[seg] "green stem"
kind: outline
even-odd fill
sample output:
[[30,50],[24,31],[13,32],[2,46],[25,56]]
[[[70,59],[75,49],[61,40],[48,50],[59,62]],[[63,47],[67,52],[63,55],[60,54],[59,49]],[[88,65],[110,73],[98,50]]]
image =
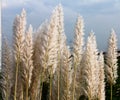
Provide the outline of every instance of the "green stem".
[[112,100],[112,83],[111,86],[111,99],[109,100]]
[[91,100],[91,96],[88,96],[88,100]]
[[43,84],[43,74],[42,72],[40,83],[40,100],[41,100],[42,96],[42,92]]
[[50,78],[50,91],[49,100],[52,100],[51,96],[52,98],[52,69],[51,67]]

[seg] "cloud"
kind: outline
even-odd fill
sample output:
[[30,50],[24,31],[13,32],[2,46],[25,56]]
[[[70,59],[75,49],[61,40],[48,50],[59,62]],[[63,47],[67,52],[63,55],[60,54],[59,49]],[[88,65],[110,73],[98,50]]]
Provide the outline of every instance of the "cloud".
[[7,3],[3,2],[2,4],[2,8],[6,8],[7,7]]
[[82,0],[80,4],[83,5],[87,5],[99,3],[104,3],[110,0]]
[[114,7],[116,9],[120,11],[120,0],[115,0]]
[[2,8],[5,8],[16,7],[20,6],[26,3],[24,2],[27,0],[23,1],[25,0],[2,0]]
[[[62,2],[65,18],[65,31],[69,42],[73,37],[74,31],[74,27],[76,20],[78,14],[82,15],[85,21],[85,33],[88,35],[92,28],[95,31],[99,46],[100,50],[101,49],[105,48],[107,43],[106,42],[107,36],[108,38],[109,33],[108,31],[113,27],[116,31],[119,36],[118,32],[120,31],[120,25],[118,22],[120,16],[119,11],[120,13],[120,0],[80,0],[61,0],[61,4]],[[53,9],[54,9],[57,4],[58,6],[60,0],[18,0],[3,0],[2,5],[3,5],[2,8],[3,11],[2,16],[2,21],[3,33],[5,33],[10,37],[12,33],[12,31],[13,21],[16,15],[16,14],[20,14],[22,8],[25,8],[27,12],[27,18],[28,24],[32,24],[34,28],[37,28],[46,18],[49,19]],[[101,42],[101,38],[103,38],[103,41],[105,41],[106,45]]]
[[34,0],[36,1],[28,0],[5,0],[2,2],[3,8],[16,8],[20,7],[18,8],[23,8],[23,7],[31,9],[36,12],[37,10],[39,13],[41,8],[42,10],[40,11],[44,12],[42,11],[49,13],[47,12],[53,9],[53,8],[61,2],[63,6],[64,7],[68,8],[68,9],[76,11],[74,12],[85,13],[90,13],[94,14],[97,13],[95,14],[100,13],[107,13],[108,11],[108,14],[111,10],[111,14],[112,13],[116,11],[116,12],[118,11],[119,13],[120,7],[120,1],[118,0],[113,0],[115,1],[111,0],[80,0],[82,1],[78,0],[74,0],[76,1],[70,0],[59,0],[61,1],[55,0]]

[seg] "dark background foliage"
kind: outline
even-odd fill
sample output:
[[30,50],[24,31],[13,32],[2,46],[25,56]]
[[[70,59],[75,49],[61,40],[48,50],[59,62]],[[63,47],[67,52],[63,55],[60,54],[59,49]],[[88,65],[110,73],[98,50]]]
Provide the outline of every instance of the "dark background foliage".
[[[120,100],[120,55],[118,58],[118,78],[116,82],[117,82],[113,87],[113,100]],[[106,81],[106,88],[105,86],[106,94],[106,100],[110,100],[110,86]]]
[[[120,55],[118,58],[118,77],[117,82],[113,87],[113,100],[120,100]],[[42,96],[42,100],[49,100],[47,99],[48,97],[49,92],[48,94],[49,87],[49,83],[46,83],[44,82],[43,90],[42,93],[43,91]],[[106,81],[106,88],[105,86],[106,94],[106,100],[110,100],[110,86]],[[0,81],[0,100],[4,100],[2,98],[2,91],[1,93],[2,89],[2,86]],[[2,76],[0,72],[0,80],[2,80]]]

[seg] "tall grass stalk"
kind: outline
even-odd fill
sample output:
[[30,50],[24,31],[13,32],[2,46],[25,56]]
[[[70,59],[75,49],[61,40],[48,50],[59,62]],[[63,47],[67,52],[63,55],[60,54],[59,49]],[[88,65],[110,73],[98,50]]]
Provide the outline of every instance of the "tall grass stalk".
[[[47,30],[46,26],[46,22],[44,23],[42,23],[35,34],[34,40],[33,45],[34,43],[33,48],[33,52],[34,50],[33,55],[33,64],[34,68],[33,66],[32,77],[32,81],[30,87],[30,100],[35,100],[33,99],[39,98],[40,99],[42,95],[41,94],[41,85],[43,81],[42,77],[43,79],[43,67],[42,65],[44,64],[40,63],[44,60],[41,59],[41,54],[43,54],[42,51],[44,50],[40,50],[43,48],[40,46],[44,45],[40,43],[42,43],[41,35],[42,37],[44,33],[45,34],[46,34],[46,30]],[[37,96],[38,94],[38,97]]]
[[57,32],[58,30],[57,34],[58,32],[57,37],[57,42],[58,48],[57,61],[58,71],[57,69],[58,73],[57,71],[58,83],[57,81],[58,87],[57,86],[58,90],[57,88],[58,92],[58,100],[62,100],[61,99],[63,93],[62,92],[62,83],[61,78],[62,80],[62,74],[61,76],[62,72],[61,69],[62,71],[61,67],[63,67],[61,65],[62,61],[61,61],[63,53],[63,49],[66,42],[66,39],[64,31],[64,18],[63,9],[61,4],[60,4],[56,7],[57,15]]
[[[50,76],[51,79],[52,77],[51,73],[52,74],[54,74],[54,73],[56,69],[57,53],[57,43],[56,41],[57,37],[56,39],[57,31],[57,27],[56,29],[57,24],[56,26],[57,20],[57,15],[56,8],[53,12],[52,17],[51,15],[50,22],[46,24],[48,24],[45,31],[43,33],[45,34],[42,34],[41,41],[41,47],[40,51],[41,51],[40,55],[41,65],[44,71],[43,71],[45,74],[46,70],[48,73],[47,73],[48,75],[43,74],[45,75],[46,78],[46,76]],[[51,80],[52,81],[50,78],[50,89],[49,94],[50,92],[49,96],[53,93],[50,93],[52,92],[51,88],[52,89],[51,85],[52,84]],[[42,80],[43,78],[44,76],[42,76]]]
[[50,89],[49,96],[49,100],[52,100],[52,83],[53,79],[52,81],[53,76],[53,72],[52,74],[53,70],[51,66],[50,77]]
[[61,79],[62,85],[61,89],[62,87],[62,93],[61,100],[71,100],[72,99],[71,96],[71,89],[70,91],[71,85],[71,79],[72,81],[71,76],[71,59],[70,55],[71,55],[68,47],[67,46],[66,44],[64,47],[64,48],[62,59],[63,57],[62,62],[61,72],[62,72],[61,76],[62,78]]
[[81,86],[76,85],[79,83],[77,79],[76,81],[76,76],[78,71],[76,70],[80,69],[80,64],[82,57],[83,50],[84,40],[84,36],[83,38],[84,34],[84,22],[82,17],[80,16],[78,16],[75,27],[75,32],[73,46],[73,58],[74,56],[73,61],[73,71],[74,69],[73,76],[73,89],[72,100],[76,100],[75,99],[76,86],[79,87]]
[[15,77],[14,92],[14,100],[18,99],[16,98],[17,96],[17,90],[20,90],[21,93],[19,93],[20,95],[19,99],[22,95],[22,90],[21,92],[22,87],[22,83],[20,83],[20,87],[18,88],[17,89],[18,84],[18,80],[21,80],[20,77],[18,79],[18,74],[22,73],[20,72],[21,68],[20,70],[20,64],[22,61],[23,52],[24,42],[24,35],[26,27],[26,13],[24,9],[23,9],[20,16],[18,14],[16,17],[14,21],[13,29],[14,41],[13,40],[14,44],[14,52],[15,56],[14,54],[15,58],[15,65],[16,63],[15,68]]
[[2,96],[4,100],[9,100],[10,94],[10,90],[11,86],[10,88],[11,84],[12,76],[11,72],[12,74],[11,60],[11,51],[6,38],[5,38],[3,42],[2,55],[2,60],[1,73],[0,71],[1,75],[0,82],[1,88]]
[[42,96],[43,83],[44,75],[45,71],[43,71],[41,75],[40,82],[40,90],[39,99],[41,100]]
[[25,90],[25,96],[26,100],[28,100],[28,92],[31,82],[32,73],[33,67],[33,59],[32,61],[33,53],[33,48],[32,33],[33,31],[31,30],[33,30],[31,25],[30,25],[28,30],[25,35],[25,43],[24,50],[23,55],[24,53],[23,58],[23,62],[24,66],[22,72],[21,70],[22,78],[24,79],[22,79],[25,84],[25,88],[24,86]]
[[[17,91],[16,91],[17,90],[17,83],[19,82],[17,81],[18,80],[18,70],[19,70],[19,59],[16,61],[16,70],[15,70],[15,89],[14,89],[14,100],[16,100],[16,94],[17,94]],[[19,58],[19,57],[18,57]]]
[[75,95],[75,91],[76,79],[76,69],[77,71],[76,63],[74,63],[74,65],[72,66],[74,66],[73,79],[73,89],[72,100],[75,100],[75,97],[74,99]]
[[104,66],[104,57],[102,52],[101,52],[98,59],[99,63],[99,81],[98,79],[99,83],[98,88],[98,92],[97,95],[98,93],[97,98],[101,100],[105,100],[105,79]]
[[113,87],[113,86],[114,85],[110,84],[110,88],[111,92],[110,93],[111,97],[110,95],[110,100],[114,100],[112,98],[113,93],[112,95]]
[[109,39],[108,44],[108,49],[106,57],[106,68],[105,72],[106,70],[106,75],[108,83],[110,84],[110,88],[111,92],[110,95],[111,93],[111,100],[112,100],[112,92],[113,90],[112,89],[114,84],[115,84],[118,77],[117,70],[118,67],[117,62],[117,37],[115,31],[112,29]]

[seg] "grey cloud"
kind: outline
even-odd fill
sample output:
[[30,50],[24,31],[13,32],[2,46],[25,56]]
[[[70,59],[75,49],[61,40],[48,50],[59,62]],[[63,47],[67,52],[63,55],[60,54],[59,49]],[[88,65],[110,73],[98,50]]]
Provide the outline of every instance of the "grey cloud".
[[[85,23],[85,33],[86,33],[85,37],[87,37],[92,28],[94,32],[95,32],[98,44],[98,48],[105,50],[105,49],[107,45],[107,39],[109,35],[110,31],[110,29],[113,27],[115,29],[119,39],[119,48],[120,46],[120,38],[119,34],[120,30],[120,24],[118,21],[120,17],[120,14],[119,6],[118,6],[120,1],[114,1],[110,0],[105,2],[93,3],[87,5],[81,5],[79,0],[74,1],[72,0],[61,0],[62,5],[63,5],[65,20],[65,32],[68,38],[68,41],[71,41],[73,37],[74,31],[74,27],[76,20],[78,14],[82,15],[84,19]],[[27,12],[27,14],[28,24],[32,24],[34,28],[37,28],[46,18],[49,19],[53,9],[54,9],[54,7],[60,3],[59,1],[55,0],[35,0],[34,2],[31,0],[22,0],[24,1],[23,5],[22,2],[19,6],[15,6],[18,5],[16,2],[7,7],[2,9],[3,12],[2,17],[2,21],[3,33],[7,34],[7,36],[11,36],[12,32],[12,27],[13,21],[16,15],[17,14],[18,14],[21,12],[22,8],[25,8]],[[9,0],[9,4],[10,2],[12,0]],[[102,41],[106,41],[103,43]],[[102,40],[101,42],[101,38]]]

